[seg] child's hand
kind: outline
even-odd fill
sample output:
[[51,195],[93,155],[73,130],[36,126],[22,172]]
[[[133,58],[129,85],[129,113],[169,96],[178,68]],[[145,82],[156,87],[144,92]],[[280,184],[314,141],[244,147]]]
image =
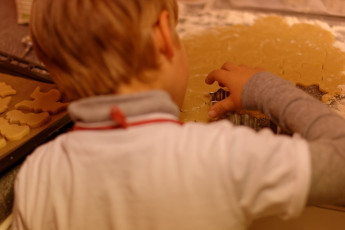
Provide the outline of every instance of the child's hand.
[[217,81],[221,87],[227,87],[230,93],[229,97],[219,102],[212,106],[209,112],[209,117],[213,118],[217,117],[229,111],[237,110],[242,108],[241,97],[243,89],[247,81],[254,75],[259,72],[264,70],[260,68],[252,68],[242,65],[239,66],[227,61],[221,68],[222,69],[212,71],[207,77],[205,81],[207,84],[211,84]]

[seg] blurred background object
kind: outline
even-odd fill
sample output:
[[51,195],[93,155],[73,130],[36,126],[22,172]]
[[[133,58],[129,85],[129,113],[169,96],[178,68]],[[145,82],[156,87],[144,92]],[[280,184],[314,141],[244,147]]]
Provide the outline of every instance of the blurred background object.
[[326,15],[341,16],[345,17],[345,0],[226,0],[229,1],[231,6],[238,7],[253,8],[274,10],[296,12],[301,13]]
[[16,0],[17,18],[18,25],[19,24],[25,24],[29,23],[30,18],[30,14],[32,2],[34,0]]
[[177,1],[179,4],[179,8],[180,12],[185,13],[185,11],[188,11],[190,13],[196,13],[199,11],[201,11],[209,8],[213,6],[213,3],[217,1],[218,0],[177,0]]
[[24,59],[35,63],[39,63],[39,62],[33,51],[27,53],[29,44],[27,37],[29,34],[29,28],[28,23],[19,23],[19,18],[20,18],[18,13],[19,9],[17,3],[22,2],[30,2],[33,0],[0,0],[0,52],[1,52],[18,57],[24,57]]

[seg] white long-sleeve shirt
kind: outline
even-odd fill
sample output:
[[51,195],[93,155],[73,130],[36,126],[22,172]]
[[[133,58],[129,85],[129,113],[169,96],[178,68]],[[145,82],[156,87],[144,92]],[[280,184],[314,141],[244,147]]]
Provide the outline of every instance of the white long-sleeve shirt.
[[[254,219],[265,216],[276,215],[286,218],[297,216],[305,206],[310,183],[310,159],[307,141],[299,137],[278,136],[267,130],[256,132],[246,127],[236,127],[226,120],[209,124],[189,123],[183,125],[176,123],[178,111],[166,93],[159,91],[153,91],[130,96],[104,96],[86,99],[73,103],[70,107],[70,113],[79,129],[61,135],[54,140],[38,148],[33,154],[29,156],[21,168],[15,184],[15,197],[13,229],[127,229],[197,230],[210,229],[245,229]],[[128,128],[111,126],[119,124],[111,119],[110,111],[114,106],[124,113]]]
[[[191,124],[180,125],[168,122],[147,124],[129,128],[104,131],[76,131],[65,134],[38,149],[30,156],[21,169],[16,184],[15,227],[31,226],[27,229],[190,229],[245,229],[254,218],[270,215],[279,215],[286,218],[298,215],[305,204],[309,185],[309,156],[306,142],[298,138],[278,137],[267,130],[257,133],[247,128],[235,127],[228,122],[222,121],[211,125]],[[151,114],[149,119],[156,118],[175,119],[168,114]],[[148,116],[137,118],[147,120]]]

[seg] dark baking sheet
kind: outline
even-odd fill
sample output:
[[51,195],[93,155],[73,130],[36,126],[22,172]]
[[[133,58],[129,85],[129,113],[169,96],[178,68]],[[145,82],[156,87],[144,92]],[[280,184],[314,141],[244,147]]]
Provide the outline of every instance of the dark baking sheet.
[[[66,111],[51,116],[51,120],[46,124],[37,128],[31,129],[29,135],[18,141],[7,141],[7,145],[5,147],[0,149],[0,173],[2,173],[11,167],[19,163],[39,145],[53,138],[60,133],[71,127],[71,121]],[[55,84],[49,80],[50,78],[49,74],[44,74],[44,67],[38,66],[34,67],[42,69],[42,73],[38,74],[29,69],[33,67],[25,61],[12,57],[10,59],[4,60],[0,60],[0,82],[5,82],[17,91],[17,94],[13,96],[11,102],[7,111],[13,109],[15,104],[25,99],[29,100],[31,94],[37,86],[40,86],[42,92],[48,91],[51,89],[56,88]],[[4,116],[6,112],[0,115],[0,116]]]
[[47,70],[42,66],[38,64],[17,57],[6,53],[1,51],[0,52],[0,71],[19,76],[36,80],[42,82],[53,83],[53,82]]

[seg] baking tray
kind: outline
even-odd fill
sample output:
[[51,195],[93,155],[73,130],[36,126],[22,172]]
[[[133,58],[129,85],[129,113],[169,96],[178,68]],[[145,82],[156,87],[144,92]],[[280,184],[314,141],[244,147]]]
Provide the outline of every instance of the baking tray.
[[[25,99],[30,101],[30,95],[38,85],[43,93],[56,87],[45,68],[39,65],[2,53],[0,53],[0,82],[4,82],[9,85],[17,91],[17,94],[13,96],[7,111],[13,109],[15,104]],[[7,141],[7,145],[3,148],[0,149],[0,172],[1,174],[8,169],[24,160],[26,156],[32,152],[36,147],[53,138],[60,133],[65,131],[71,127],[72,123],[66,111],[53,115],[52,115],[50,121],[41,127],[30,129],[30,134],[18,141]],[[7,113],[5,112],[0,115],[2,117]]]
[[49,73],[42,65],[34,63],[0,51],[0,68],[2,72],[10,73],[11,74],[18,75],[23,77],[33,79],[42,82],[53,83],[53,81]]

